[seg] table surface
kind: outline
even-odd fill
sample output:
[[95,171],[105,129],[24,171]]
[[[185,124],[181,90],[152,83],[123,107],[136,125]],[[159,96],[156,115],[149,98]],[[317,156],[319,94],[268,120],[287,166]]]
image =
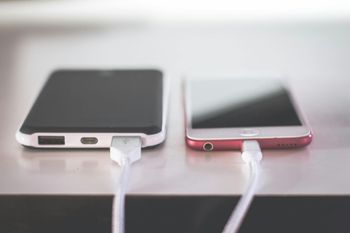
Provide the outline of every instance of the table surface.
[[113,193],[118,185],[120,168],[111,162],[108,150],[45,150],[24,148],[15,141],[15,133],[25,117],[49,73],[58,68],[111,68],[158,67],[164,70],[171,79],[171,100],[168,122],[168,133],[166,142],[161,146],[143,151],[143,159],[132,166],[130,180],[129,193],[136,194],[169,195],[220,195],[241,194],[248,179],[248,169],[241,160],[239,151],[213,152],[208,153],[194,151],[186,147],[184,139],[184,123],[180,87],[181,80],[186,76],[207,77],[234,77],[255,75],[287,77],[293,93],[308,119],[315,135],[314,140],[308,148],[291,150],[265,150],[262,165],[262,179],[258,194],[287,195],[346,195],[350,194],[350,112],[349,108],[350,64],[350,22],[286,22],[281,23],[233,23],[222,25],[117,25],[113,27],[99,28],[90,27],[23,29],[0,29],[0,107],[1,111],[0,132],[0,194],[67,194],[108,195]]

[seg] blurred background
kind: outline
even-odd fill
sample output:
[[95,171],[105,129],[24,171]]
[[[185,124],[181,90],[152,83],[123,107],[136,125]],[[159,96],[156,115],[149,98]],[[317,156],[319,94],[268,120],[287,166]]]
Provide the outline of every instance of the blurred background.
[[127,22],[160,23],[167,23],[171,22],[186,23],[192,22],[203,23],[212,23],[245,20],[243,21],[266,20],[349,20],[350,12],[350,3],[346,0],[286,0],[282,1],[276,0],[246,0],[242,1],[218,0],[205,1],[197,0],[179,0],[175,1],[165,0],[118,0],[114,1],[102,0],[19,0],[17,1],[11,0],[9,1],[0,1],[0,25],[5,26],[52,25],[101,24],[99,25]]
[[218,0],[214,1],[186,0],[168,1],[170,0],[153,0],[149,1],[141,0],[119,0],[114,1],[102,0],[63,0],[59,1],[55,0],[22,0],[15,1],[12,0],[8,1],[0,1],[0,26],[56,25],[97,24],[109,24],[127,22],[160,23],[175,22],[183,23],[194,22],[208,23],[244,20],[252,21],[253,20],[344,20],[349,19],[350,11],[350,5],[349,1],[343,0],[290,0],[286,1],[270,0],[250,0],[240,1]]

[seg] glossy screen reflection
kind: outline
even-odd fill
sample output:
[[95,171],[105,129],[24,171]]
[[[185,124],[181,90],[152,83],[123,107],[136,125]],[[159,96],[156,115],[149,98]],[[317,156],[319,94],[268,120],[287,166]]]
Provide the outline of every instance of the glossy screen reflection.
[[251,127],[292,126],[300,126],[302,124],[295,110],[287,90],[278,81],[270,80],[208,80],[204,81],[190,81],[190,107],[192,110],[192,128],[218,128]]

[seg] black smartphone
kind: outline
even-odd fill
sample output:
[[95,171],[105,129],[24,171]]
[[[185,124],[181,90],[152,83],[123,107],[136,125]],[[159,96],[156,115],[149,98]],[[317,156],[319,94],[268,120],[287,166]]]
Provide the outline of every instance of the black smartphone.
[[153,69],[131,69],[129,70],[59,70],[52,73],[48,79],[19,130],[16,135],[17,141],[23,145],[32,147],[55,148],[109,148],[113,136],[139,136],[142,140],[142,147],[154,146],[165,140],[165,131],[168,89],[163,73],[159,70]]

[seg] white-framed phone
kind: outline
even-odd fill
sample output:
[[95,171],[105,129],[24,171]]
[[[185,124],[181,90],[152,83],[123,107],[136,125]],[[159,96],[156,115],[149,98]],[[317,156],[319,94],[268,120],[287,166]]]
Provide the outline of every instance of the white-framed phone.
[[165,140],[169,91],[169,81],[161,71],[153,69],[119,69],[117,70],[60,70],[52,73],[44,86],[19,130],[16,134],[16,138],[19,143],[25,146],[41,148],[110,148],[112,136],[139,136],[142,141],[142,148],[159,144]]

